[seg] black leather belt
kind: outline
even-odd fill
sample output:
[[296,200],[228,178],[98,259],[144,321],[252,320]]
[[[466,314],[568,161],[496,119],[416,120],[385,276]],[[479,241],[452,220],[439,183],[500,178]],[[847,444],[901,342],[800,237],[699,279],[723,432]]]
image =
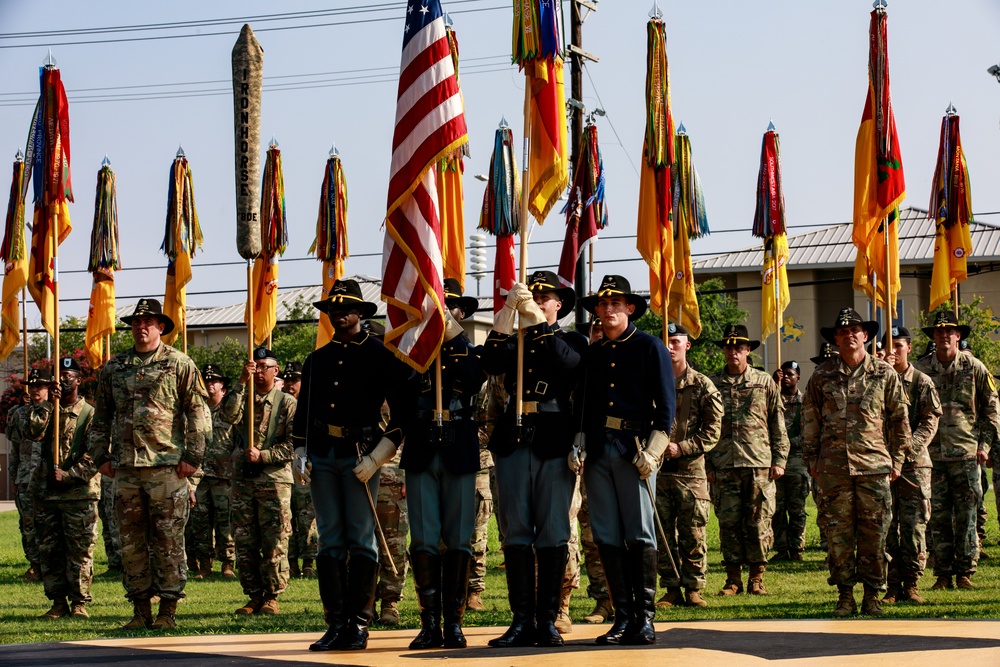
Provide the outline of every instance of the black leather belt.
[[[556,399],[552,399],[544,402],[530,401],[523,401],[522,406],[523,414],[544,413],[558,413],[562,411]],[[512,403],[516,408],[516,404]]]
[[[442,413],[442,422],[459,421],[467,418],[462,413],[457,411],[443,410]],[[420,420],[436,421],[436,411],[432,410],[416,410],[416,418]]]
[[611,430],[634,431],[640,431],[644,430],[643,424],[635,421],[629,421],[615,417],[607,416],[604,423],[604,427]]

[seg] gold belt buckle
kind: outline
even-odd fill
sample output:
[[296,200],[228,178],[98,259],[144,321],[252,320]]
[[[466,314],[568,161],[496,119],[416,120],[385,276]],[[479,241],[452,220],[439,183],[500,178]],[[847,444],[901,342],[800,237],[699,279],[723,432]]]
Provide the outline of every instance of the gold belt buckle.
[[522,403],[522,414],[528,414],[537,413],[537,402],[533,401],[526,401]]
[[328,435],[339,438],[343,438],[343,428],[339,426],[333,425],[327,425],[328,429]]
[[[442,410],[442,422],[446,422],[450,421],[451,414],[449,410]],[[432,414],[435,416],[433,418],[436,422],[436,416],[437,412],[432,410]]]
[[605,426],[607,428],[615,430],[622,430],[622,419],[614,417],[609,416],[606,417]]

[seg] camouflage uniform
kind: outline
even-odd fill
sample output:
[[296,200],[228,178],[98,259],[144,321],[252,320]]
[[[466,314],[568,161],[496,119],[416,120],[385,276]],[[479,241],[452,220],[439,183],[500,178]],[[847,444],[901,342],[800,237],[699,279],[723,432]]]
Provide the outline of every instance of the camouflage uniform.
[[774,466],[785,467],[789,450],[779,389],[769,375],[748,365],[742,374],[733,376],[724,371],[710,378],[721,394],[725,410],[720,441],[705,460],[707,472],[715,474],[715,507],[720,527],[720,539],[724,565],[736,567],[746,564],[765,564],[773,539],[771,521],[775,506],[775,487],[769,476],[769,467]]
[[977,510],[982,493],[977,451],[989,452],[990,447],[996,440],[999,426],[995,383],[985,365],[968,352],[960,351],[947,367],[934,355],[917,363],[917,369],[929,376],[936,386],[943,411],[936,434],[929,447],[932,469],[930,540],[934,561],[935,577],[968,576],[976,572],[979,552],[976,525]]
[[291,529],[291,493],[292,479],[291,462],[293,457],[292,426],[296,409],[296,399],[274,388],[263,394],[254,391],[254,447],[260,450],[260,465],[257,471],[249,472],[242,438],[236,436],[247,432],[245,416],[246,384],[236,383],[223,399],[220,418],[234,427],[231,436],[232,489],[231,514],[239,575],[244,594],[253,601],[274,599],[286,589],[289,580],[287,545]]
[[[705,468],[705,457],[719,442],[724,414],[722,397],[711,380],[688,365],[682,375],[674,378],[677,401],[677,415],[670,432],[670,441],[676,443],[680,450],[680,458],[664,459],[657,477],[656,508],[667,533],[668,545],[659,544],[657,568],[662,588],[683,587],[690,591],[704,590],[707,565],[706,527],[710,510],[710,498]],[[666,552],[669,547],[679,572],[675,571]]]
[[28,437],[25,432],[31,406],[21,405],[13,408],[8,412],[5,434],[8,440],[8,447],[10,462],[10,477],[17,490],[15,502],[19,515],[19,527],[21,534],[23,551],[31,567],[38,571],[39,558],[34,516],[32,495],[29,489],[40,468],[41,458],[41,443]]
[[[59,483],[46,479],[33,486],[34,510],[37,525],[46,527],[38,533],[38,545],[45,596],[56,603],[64,603],[67,597],[73,607],[92,601],[90,592],[93,575],[93,552],[96,539],[97,510],[100,488],[96,467],[86,454],[87,436],[93,417],[93,410],[82,397],[72,406],[60,406],[59,467],[68,473],[70,480]],[[28,429],[31,438],[44,438],[43,453],[45,471],[52,471],[52,404],[47,401],[31,407]]]
[[473,564],[470,572],[469,591],[481,593],[485,590],[485,581],[486,567],[485,558],[488,548],[488,524],[493,512],[493,497],[490,483],[491,471],[493,467],[492,456],[483,443],[483,447],[480,452],[481,468],[476,477],[476,496],[477,506],[476,521],[472,539],[473,557]]
[[785,425],[790,445],[789,453],[784,475],[775,481],[776,491],[776,510],[773,522],[775,551],[797,560],[801,560],[801,555],[805,548],[805,536],[807,520],[806,501],[810,491],[810,478],[806,464],[802,456],[801,441],[801,417],[802,393],[797,389],[793,395],[782,394]]
[[821,524],[829,544],[829,584],[852,588],[860,580],[866,587],[866,592],[885,589],[885,541],[891,514],[891,499],[888,476],[892,469],[900,471],[909,449],[910,429],[907,419],[907,400],[900,378],[889,364],[866,354],[864,360],[853,370],[839,357],[820,364],[808,382],[803,402],[802,427],[803,455],[811,470],[815,469],[819,482],[819,509]]
[[581,489],[582,485],[580,477],[578,475],[570,507],[570,522],[571,530],[568,545],[568,554],[566,566],[564,573],[562,587],[565,595],[571,590],[580,588],[580,565],[581,561],[580,544],[580,532],[578,524],[578,518],[582,503]]
[[202,478],[196,488],[196,504],[191,510],[190,522],[194,538],[195,556],[204,564],[214,558],[230,563],[235,560],[235,546],[231,522],[232,462],[232,425],[223,419],[222,401],[216,405],[209,407],[212,419],[212,438],[206,449],[205,457],[202,463]]
[[316,514],[313,504],[309,484],[294,482],[291,496],[292,530],[288,547],[288,559],[293,560],[314,561],[318,552],[318,532],[316,524]]
[[188,482],[177,475],[176,468],[182,460],[195,468],[200,465],[211,430],[211,418],[205,401],[206,391],[195,363],[182,353],[162,343],[153,352],[140,354],[131,349],[115,356],[101,368],[96,390],[96,405],[89,441],[89,453],[97,468],[110,461],[115,472],[115,510],[121,536],[126,597],[132,601],[147,600],[155,594],[165,601],[182,598],[187,576],[183,532],[188,514]]
[[117,520],[115,515],[114,502],[115,487],[114,478],[107,477],[100,475],[101,497],[98,503],[98,513],[102,528],[102,536],[109,570],[122,571],[122,543]]
[[399,465],[401,448],[391,460],[381,467],[379,486],[376,505],[376,513],[384,534],[392,560],[396,566],[397,574],[393,574],[387,558],[379,558],[380,563],[376,597],[384,606],[388,603],[398,603],[401,599],[407,571],[407,538],[409,530],[404,474]]
[[911,448],[904,462],[900,478],[891,484],[892,498],[892,518],[885,546],[890,558],[887,580],[889,588],[915,586],[923,575],[926,558],[926,527],[931,511],[931,462],[928,447],[936,432],[942,409],[934,383],[910,364],[900,376],[909,404],[908,415],[912,435]]

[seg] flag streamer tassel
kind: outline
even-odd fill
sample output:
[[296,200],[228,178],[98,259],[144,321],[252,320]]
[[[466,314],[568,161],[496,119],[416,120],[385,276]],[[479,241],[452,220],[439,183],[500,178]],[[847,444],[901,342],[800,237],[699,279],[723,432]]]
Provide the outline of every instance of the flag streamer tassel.
[[[253,377],[248,379],[246,416],[247,432],[246,448],[247,452],[254,447],[254,396],[255,390]],[[253,362],[254,336],[253,308],[248,308],[248,359]],[[253,280],[253,259],[247,259],[247,303],[252,304],[254,291]]]
[[[520,203],[520,220],[518,281],[526,284],[528,255],[527,244],[527,231],[525,223],[528,218],[528,203],[530,197],[522,195]],[[523,420],[524,330],[518,325],[517,367],[516,424],[519,433]],[[527,79],[525,83],[523,149],[523,166],[522,183],[526,186],[530,183],[529,176],[530,117],[531,81]]]
[[[61,376],[59,359],[60,355],[59,289],[58,270],[58,249],[59,241],[57,232],[53,231],[52,235],[53,275],[53,309],[54,331],[53,341],[54,349],[53,363],[54,369],[54,383],[59,386]],[[53,402],[53,439],[52,443],[53,465],[58,466],[60,462],[59,453],[60,431],[60,399]],[[58,230],[58,210],[56,207],[52,212],[51,230]]]

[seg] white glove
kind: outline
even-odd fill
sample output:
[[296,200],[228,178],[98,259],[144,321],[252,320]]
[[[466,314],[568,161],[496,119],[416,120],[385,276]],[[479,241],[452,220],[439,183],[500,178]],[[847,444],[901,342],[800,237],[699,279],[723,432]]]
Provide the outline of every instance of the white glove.
[[448,310],[445,310],[445,332],[444,337],[445,341],[450,341],[462,334],[464,330],[461,325]]
[[568,468],[575,474],[579,474],[582,468],[586,458],[585,437],[585,433],[577,433],[574,437],[573,447],[567,458]]
[[361,461],[352,470],[360,482],[367,483],[379,469],[383,465],[394,457],[397,450],[396,446],[391,440],[383,437],[374,449],[368,454],[362,457]]
[[633,461],[639,472],[640,479],[644,480],[650,477],[655,471],[666,448],[669,444],[669,436],[664,432],[659,430],[655,430],[651,432],[646,448],[637,454]]
[[505,305],[495,316],[493,330],[504,335],[509,335],[513,334],[514,328],[514,323],[517,313],[516,309],[510,305],[509,301]]
[[519,329],[526,329],[546,322],[547,320],[545,316],[538,305],[531,299],[520,303],[518,307],[519,316]]
[[505,305],[515,310],[519,310],[522,303],[526,301],[533,301],[533,295],[529,288],[524,283],[518,282],[511,287],[506,299]]
[[307,485],[311,483],[311,467],[308,462],[306,451],[306,447],[297,447],[294,451],[292,466],[293,478],[296,484]]

